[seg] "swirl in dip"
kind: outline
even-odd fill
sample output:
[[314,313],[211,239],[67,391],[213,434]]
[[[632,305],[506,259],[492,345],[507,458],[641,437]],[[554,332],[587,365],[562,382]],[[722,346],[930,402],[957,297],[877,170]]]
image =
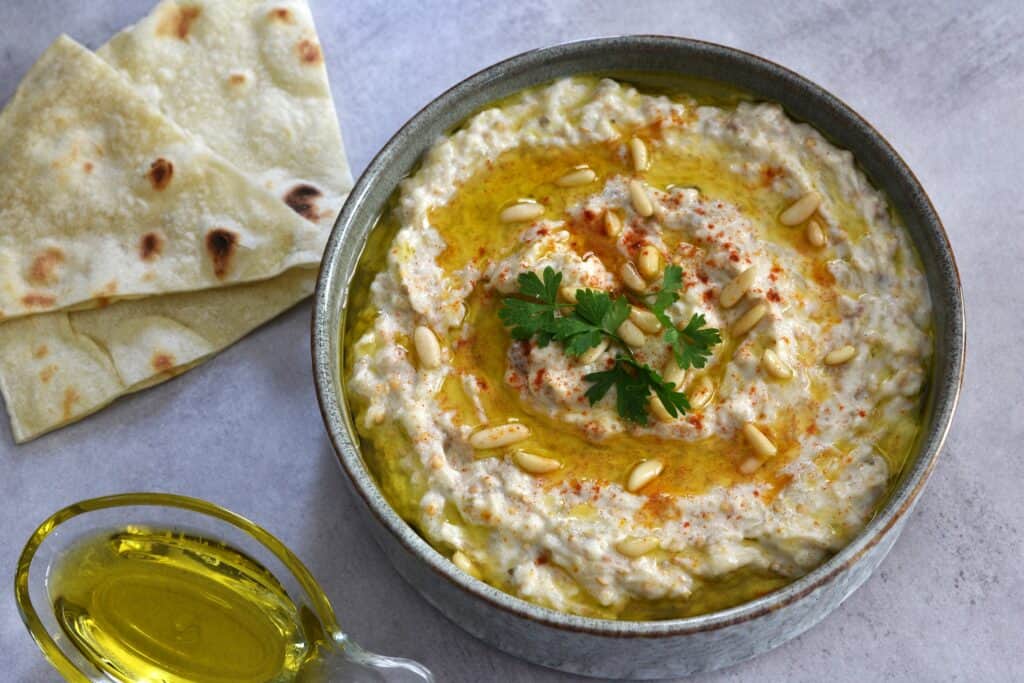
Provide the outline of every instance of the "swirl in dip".
[[[368,463],[393,507],[461,569],[515,595],[558,610],[608,618],[648,619],[687,616],[731,606],[768,592],[811,570],[849,541],[868,521],[899,472],[919,429],[922,389],[932,345],[930,300],[917,256],[883,195],[868,183],[849,152],[835,148],[811,127],[791,121],[779,106],[724,95],[648,94],[612,79],[570,78],[520,94],[480,113],[433,146],[376,227],[354,284],[346,335],[346,384]],[[615,388],[593,406],[587,399],[588,374],[607,369],[621,351],[614,342],[582,357],[569,356],[562,344],[514,340],[497,314],[505,297],[516,294],[520,273],[561,272],[567,302],[579,288],[626,296],[640,309],[670,263],[683,269],[682,288],[667,313],[680,328],[697,312],[723,336],[705,367],[672,373],[673,358],[659,330],[651,325],[630,351],[688,393],[691,409],[677,419],[654,410],[646,425],[621,418]],[[640,267],[642,282],[629,284],[628,264]]]

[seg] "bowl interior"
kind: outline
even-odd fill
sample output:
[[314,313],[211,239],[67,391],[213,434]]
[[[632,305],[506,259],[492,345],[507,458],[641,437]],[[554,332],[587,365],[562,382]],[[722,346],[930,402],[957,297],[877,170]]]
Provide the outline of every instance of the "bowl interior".
[[[398,540],[448,580],[498,606],[550,624],[603,633],[660,634],[704,630],[746,619],[797,599],[833,577],[873,545],[910,509],[937,457],[955,410],[964,362],[964,320],[959,278],[951,250],[938,216],[914,175],[883,137],[849,107],[823,89],[783,67],[738,50],[687,39],[658,36],[624,36],[571,43],[525,53],[485,69],[448,90],[413,117],[373,159],[351,193],[328,243],[317,289],[313,330],[314,369],[321,409],[340,462],[372,512]],[[458,571],[389,508],[360,457],[357,437],[343,392],[342,330],[351,279],[368,236],[394,190],[433,143],[487,104],[529,87],[570,75],[599,73],[628,78],[629,72],[701,79],[721,83],[782,105],[792,119],[811,124],[840,148],[850,150],[870,180],[884,191],[908,230],[923,263],[934,308],[935,350],[920,440],[890,496],[877,515],[846,548],[817,569],[776,592],[730,609],[694,617],[654,622],[622,622],[574,616],[540,607],[499,591]]]

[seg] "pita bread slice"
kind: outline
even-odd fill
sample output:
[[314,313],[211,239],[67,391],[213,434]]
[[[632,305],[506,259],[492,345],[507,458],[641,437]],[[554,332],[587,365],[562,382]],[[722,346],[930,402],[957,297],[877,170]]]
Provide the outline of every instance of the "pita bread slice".
[[195,134],[306,218],[330,229],[352,183],[317,34],[308,5],[304,0],[163,0],[143,20],[113,37],[97,54],[128,77],[144,95],[181,126]]
[[0,115],[0,319],[125,298],[202,289],[269,278],[294,267],[319,263],[326,232],[300,217],[144,99],[115,69],[64,35],[48,49],[24,79],[12,101]]
[[96,412],[120,396],[158,384],[192,368],[308,296],[315,286],[316,270],[295,269],[272,280],[217,289],[118,302],[104,308],[26,317],[0,325],[0,383],[16,442],[24,442]]

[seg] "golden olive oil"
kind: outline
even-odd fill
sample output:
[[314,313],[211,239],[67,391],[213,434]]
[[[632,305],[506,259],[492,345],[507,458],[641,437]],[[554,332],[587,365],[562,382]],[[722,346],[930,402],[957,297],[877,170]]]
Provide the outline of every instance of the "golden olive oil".
[[83,539],[53,565],[48,579],[49,596],[61,628],[91,663],[114,680],[125,682],[148,681],[166,683],[254,683],[299,681],[301,670],[315,660],[325,639],[318,623],[296,605],[273,575],[257,561],[223,542],[179,531],[131,526]]

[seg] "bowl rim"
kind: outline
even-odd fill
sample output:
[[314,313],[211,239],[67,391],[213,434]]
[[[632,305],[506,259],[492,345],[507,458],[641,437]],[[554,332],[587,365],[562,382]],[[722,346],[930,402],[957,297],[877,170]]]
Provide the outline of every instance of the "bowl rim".
[[[482,68],[438,95],[402,125],[372,159],[352,189],[333,228],[320,269],[314,301],[311,342],[314,381],[320,410],[339,464],[367,508],[398,543],[446,581],[476,599],[511,614],[556,629],[608,637],[642,638],[680,636],[722,629],[776,612],[836,580],[903,522],[925,486],[948,435],[958,402],[964,374],[966,337],[964,305],[960,276],[945,227],[915,174],[887,140],[859,114],[831,92],[795,72],[772,61],[737,48],[690,38],[664,35],[643,34],[584,39],[529,50]],[[551,60],[564,62],[596,50],[639,46],[702,53],[737,63],[738,67],[785,80],[790,85],[813,92],[849,121],[867,133],[912,192],[921,222],[933,233],[946,278],[941,283],[954,304],[948,312],[950,366],[953,378],[930,386],[933,417],[932,429],[920,438],[915,457],[884,505],[850,542],[818,567],[779,589],[733,607],[691,617],[662,620],[634,621],[584,617],[540,606],[495,588],[462,572],[404,521],[385,500],[363,462],[351,432],[347,404],[334,389],[335,367],[341,357],[332,352],[331,340],[340,332],[332,328],[333,312],[347,298],[350,275],[338,284],[337,260],[358,208],[389,163],[392,152],[416,125],[440,116],[448,105],[495,79],[506,79],[508,70],[539,69]]]

